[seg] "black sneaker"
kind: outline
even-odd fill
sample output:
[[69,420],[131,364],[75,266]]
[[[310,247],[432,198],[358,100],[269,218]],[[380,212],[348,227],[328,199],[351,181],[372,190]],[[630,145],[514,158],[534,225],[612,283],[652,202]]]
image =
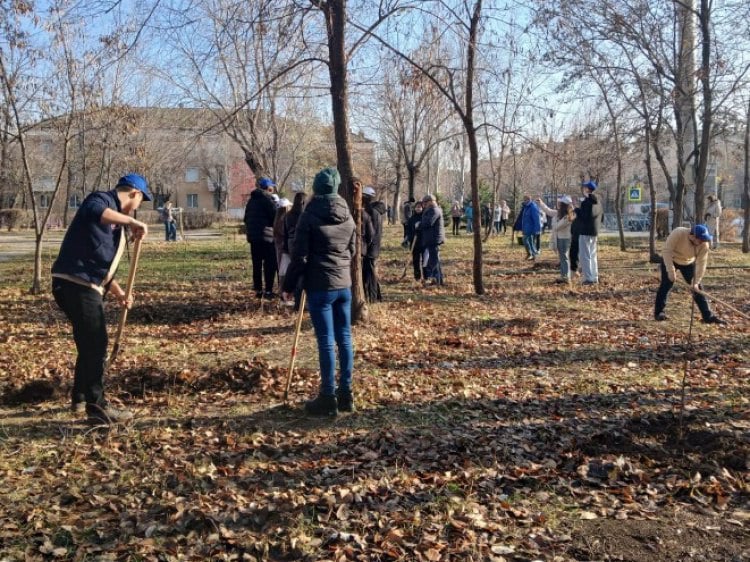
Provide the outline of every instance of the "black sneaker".
[[657,321],[665,321],[667,320],[667,316],[663,311],[656,314],[655,313],[654,319]]
[[103,425],[124,423],[132,420],[134,416],[132,412],[124,409],[117,409],[108,404],[103,406],[99,406],[94,404],[86,404],[86,411],[88,415],[87,421],[92,424]]
[[715,316],[712,316],[702,321],[706,324],[710,324],[725,325],[726,323],[727,322]]
[[335,417],[337,414],[337,405],[336,396],[328,396],[320,395],[313,400],[306,402],[304,408],[306,413],[311,416],[330,417]]
[[277,297],[277,296],[274,292],[270,291],[267,291],[263,293],[263,298],[267,300],[271,300]]
[[353,395],[351,390],[342,390],[338,389],[336,395],[336,397],[338,406],[338,410],[342,412],[354,412],[355,408],[353,399]]
[[263,297],[263,291],[255,291],[255,297],[260,299],[261,298]]

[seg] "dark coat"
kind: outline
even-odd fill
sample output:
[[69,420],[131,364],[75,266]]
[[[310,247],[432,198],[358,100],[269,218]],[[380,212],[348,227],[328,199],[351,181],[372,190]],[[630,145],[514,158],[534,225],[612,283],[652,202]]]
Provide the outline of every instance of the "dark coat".
[[427,207],[423,212],[419,227],[422,238],[421,242],[424,248],[432,247],[440,245],[445,242],[445,231],[442,210],[438,204]]
[[291,262],[284,280],[283,291],[289,293],[293,292],[300,277],[304,277],[303,288],[308,291],[326,291],[351,287],[351,263],[355,250],[355,224],[345,200],[339,196],[333,198],[314,196],[306,206],[298,221],[291,252]]
[[246,227],[246,238],[248,242],[263,241],[263,232],[265,228],[273,226],[276,212],[276,207],[270,195],[262,189],[256,188],[251,193],[250,197],[246,206],[243,220]]
[[409,220],[407,224],[407,231],[406,238],[409,248],[416,237],[416,241],[414,244],[414,251],[422,250],[422,235],[421,230],[416,228],[416,226],[422,219],[423,212],[416,213],[416,211]]
[[294,212],[290,211],[284,216],[283,231],[283,243],[282,250],[284,253],[291,254],[291,249],[292,249],[298,221],[301,215],[301,212]]
[[82,280],[99,286],[107,275],[117,252],[124,229],[117,225],[101,224],[102,213],[108,208],[121,213],[121,206],[115,190],[105,192],[95,192],[87,196],[76,213],[65,235],[57,258],[52,267],[52,273],[71,275]]
[[591,193],[581,204],[580,208],[576,212],[576,218],[578,234],[586,236],[598,236],[603,214],[602,207],[595,193]]
[[362,231],[362,255],[374,259],[378,258],[381,250],[383,227],[383,218],[386,212],[386,207],[382,202],[374,201],[368,204],[363,210]]

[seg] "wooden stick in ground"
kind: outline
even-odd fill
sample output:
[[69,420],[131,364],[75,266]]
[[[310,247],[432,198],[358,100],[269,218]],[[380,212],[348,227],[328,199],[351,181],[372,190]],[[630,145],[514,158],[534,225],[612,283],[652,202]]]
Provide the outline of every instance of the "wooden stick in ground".
[[[142,239],[135,239],[133,254],[130,265],[127,282],[125,297],[126,302],[130,300],[132,296],[135,277],[139,258],[141,250]],[[109,359],[110,366],[115,361],[119,352],[122,333],[126,322],[128,311],[127,306],[123,306],[120,317],[113,347]]]
[[413,252],[416,242],[416,234],[413,238],[410,248],[409,252],[409,256],[407,257],[401,277],[399,278],[400,280],[405,278],[410,261],[412,261],[413,257]]
[[299,306],[299,310],[296,323],[295,332],[291,353],[287,379],[284,394],[284,403],[288,403],[288,398],[297,352],[297,348],[304,312],[306,301],[306,294],[304,290],[301,295]]
[[750,316],[749,316],[731,305],[702,290],[698,290],[692,289],[697,293],[702,295],[716,302],[733,311],[745,319],[750,320]]

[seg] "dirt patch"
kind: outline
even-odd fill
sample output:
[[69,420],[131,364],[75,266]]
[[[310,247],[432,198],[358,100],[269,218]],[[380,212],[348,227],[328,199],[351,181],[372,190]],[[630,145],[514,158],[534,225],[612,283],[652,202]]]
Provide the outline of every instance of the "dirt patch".
[[713,562],[746,562],[750,560],[750,531],[721,519],[689,513],[673,514],[671,519],[663,516],[658,520],[629,520],[625,521],[609,520],[581,521],[572,531],[572,542],[567,554],[582,562],[594,561],[651,562],[684,562],[688,561]]

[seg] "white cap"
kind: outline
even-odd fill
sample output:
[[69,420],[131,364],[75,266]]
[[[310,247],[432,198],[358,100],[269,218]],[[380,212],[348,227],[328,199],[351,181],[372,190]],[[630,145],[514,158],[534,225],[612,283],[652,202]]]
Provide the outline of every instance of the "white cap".
[[566,204],[570,205],[573,202],[571,197],[567,195],[564,195],[560,197],[560,202]]
[[366,186],[363,190],[363,195],[374,196],[376,195],[376,192],[374,188],[370,186]]
[[275,194],[271,194],[271,197],[274,202],[274,203],[278,204],[278,203],[280,199],[278,195],[274,193]]
[[285,198],[281,198],[276,204],[277,208],[287,207],[291,207],[292,205],[291,201],[289,199]]

